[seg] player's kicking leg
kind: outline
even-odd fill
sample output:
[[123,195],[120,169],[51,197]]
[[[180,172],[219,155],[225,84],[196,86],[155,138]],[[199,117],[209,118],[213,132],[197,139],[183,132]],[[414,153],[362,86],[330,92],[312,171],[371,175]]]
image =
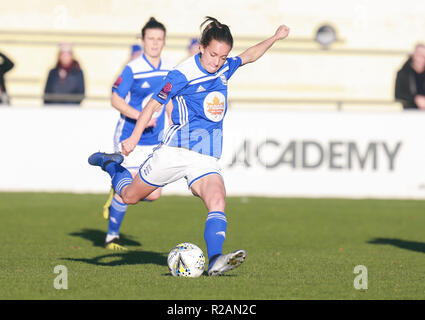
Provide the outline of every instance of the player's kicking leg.
[[119,229],[123,217],[127,209],[127,204],[135,204],[141,199],[143,199],[158,188],[145,183],[141,180],[138,174],[136,174],[134,180],[131,173],[121,165],[123,158],[122,154],[116,153],[110,154],[98,152],[91,155],[88,160],[89,164],[100,167],[110,175],[112,179],[112,185],[116,195],[112,198],[109,214],[109,219],[108,234],[105,243],[106,248],[114,250],[127,250],[119,244]]

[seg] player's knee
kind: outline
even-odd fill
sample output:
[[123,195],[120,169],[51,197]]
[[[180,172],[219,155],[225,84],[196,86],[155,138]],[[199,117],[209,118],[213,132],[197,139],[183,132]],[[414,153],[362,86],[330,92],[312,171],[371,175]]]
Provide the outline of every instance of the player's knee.
[[137,204],[139,201],[139,199],[131,198],[127,198],[124,200],[124,204],[125,203],[129,205]]
[[124,192],[124,193],[121,194],[121,197],[124,203],[130,205],[138,203],[140,199],[136,199],[135,197],[128,194]]

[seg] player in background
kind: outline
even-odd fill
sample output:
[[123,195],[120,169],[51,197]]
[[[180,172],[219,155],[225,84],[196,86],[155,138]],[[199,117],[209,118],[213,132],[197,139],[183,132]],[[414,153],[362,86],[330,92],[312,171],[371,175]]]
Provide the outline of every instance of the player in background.
[[[121,113],[117,124],[114,137],[114,146],[115,152],[120,152],[120,143],[131,135],[141,111],[154,92],[158,89],[167,73],[174,66],[160,58],[165,44],[166,30],[165,26],[154,18],[150,18],[141,31],[141,40],[144,51],[141,55],[131,60],[126,66],[114,84],[112,90],[111,105]],[[165,118],[165,108],[159,108],[145,128],[133,153],[124,157],[123,166],[135,175],[142,161],[151,153],[153,148],[161,141],[164,130]],[[119,230],[127,209],[127,205],[123,201],[120,196],[112,190],[104,206],[103,217],[109,220],[108,229],[105,241],[105,248],[113,250],[127,250],[119,242]],[[152,201],[158,199],[161,193],[161,187],[142,199]]]
[[187,48],[188,56],[189,57],[193,56],[199,53],[200,49],[199,45],[200,47],[199,40],[196,38],[192,38],[191,37],[190,42]]
[[109,154],[98,152],[91,155],[88,160],[91,165],[99,166],[111,176],[114,189],[127,204],[134,204],[164,185],[185,178],[192,193],[202,199],[208,212],[204,232],[209,262],[208,275],[218,275],[238,267],[244,260],[247,253],[243,250],[238,250],[228,254],[221,253],[226,235],[227,221],[225,210],[225,187],[219,162],[222,150],[222,127],[227,108],[227,86],[229,78],[240,66],[256,61],[277,41],[287,38],[290,29],[282,24],[273,36],[249,48],[237,57],[227,58],[233,46],[233,39],[229,27],[208,16],[201,27],[205,25],[200,40],[200,53],[186,60],[171,71],[141,113],[131,136],[122,142],[122,151],[125,156],[132,152],[153,115],[163,104],[173,101],[172,120],[173,124],[169,127],[161,143],[140,167],[139,174],[134,177],[120,164],[123,159],[121,154]]
[[140,45],[136,44],[135,44],[131,46],[131,50],[129,62],[133,60],[134,60],[142,55],[143,51],[142,47]]

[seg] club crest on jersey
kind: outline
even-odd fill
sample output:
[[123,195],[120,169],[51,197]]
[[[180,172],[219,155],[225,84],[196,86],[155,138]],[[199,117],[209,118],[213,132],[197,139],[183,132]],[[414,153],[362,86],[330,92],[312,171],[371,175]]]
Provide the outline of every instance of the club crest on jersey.
[[203,105],[204,107],[204,113],[208,119],[212,121],[217,122],[221,121],[223,119],[225,110],[226,102],[225,96],[220,92],[216,91],[210,93],[205,97]]
[[119,76],[113,85],[113,88],[117,89],[119,85],[120,85],[122,81],[122,77],[120,75],[120,78]]
[[168,82],[161,90],[158,94],[157,96],[162,99],[165,100],[169,97],[168,96],[172,89],[172,84]]
[[221,80],[223,85],[227,86],[227,80],[224,74],[221,74],[220,77]]

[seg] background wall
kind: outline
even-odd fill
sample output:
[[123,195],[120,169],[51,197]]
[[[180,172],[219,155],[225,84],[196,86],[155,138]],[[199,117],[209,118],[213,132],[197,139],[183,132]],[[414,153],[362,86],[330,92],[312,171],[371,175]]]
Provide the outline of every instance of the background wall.
[[[189,39],[199,34],[199,27],[205,16],[210,15],[231,26],[236,44],[230,55],[237,55],[250,46],[272,35],[282,22],[291,27],[290,38],[277,44],[257,62],[243,67],[231,78],[229,126],[239,125],[242,119],[255,123],[256,131],[276,127],[276,132],[266,134],[280,145],[270,145],[264,162],[272,163],[291,142],[313,141],[323,147],[324,156],[330,157],[329,148],[335,148],[337,155],[354,141],[365,159],[365,169],[340,170],[329,165],[314,169],[282,165],[275,168],[263,167],[257,158],[250,167],[236,166],[228,167],[245,142],[260,143],[251,132],[241,128],[225,137],[236,143],[228,143],[223,161],[228,175],[230,194],[264,193],[268,195],[386,197],[423,197],[422,169],[424,148],[421,139],[422,114],[416,113],[400,114],[401,106],[393,100],[395,73],[405,61],[416,43],[425,41],[425,7],[421,0],[380,0],[370,1],[310,0],[288,1],[284,0],[148,1],[110,0],[94,1],[33,1],[17,0],[0,2],[0,49],[15,62],[15,68],[5,76],[13,105],[0,111],[1,174],[0,190],[54,190],[84,192],[107,192],[108,178],[87,165],[86,158],[92,151],[112,149],[112,136],[118,114],[109,103],[111,86],[128,59],[131,45],[139,42],[140,29],[152,15],[167,25],[167,44],[162,57],[176,63],[184,60]],[[80,109],[43,108],[41,97],[49,69],[56,63],[57,47],[59,42],[73,42],[75,54],[85,73],[87,96]],[[395,171],[373,171],[374,156],[385,157],[385,147],[394,148],[402,140],[402,147]],[[337,30],[337,41],[326,50],[314,41],[316,30],[323,24],[331,24]],[[257,188],[244,179],[262,180],[267,181],[290,180],[277,186],[267,185]],[[169,192],[188,193],[183,183],[169,188]],[[377,143],[371,150],[377,150],[373,156],[366,153],[371,143]],[[316,162],[318,149],[314,151],[307,163]],[[347,165],[336,155],[336,166]],[[346,112],[342,114],[332,112],[338,107]]]
[[[317,111],[252,111],[234,109],[228,112],[224,124],[224,141],[221,162],[228,195],[254,195],[284,197],[408,198],[425,199],[425,176],[423,168],[425,161],[425,144],[422,133],[425,114],[420,112],[357,112]],[[90,154],[99,150],[112,153],[112,130],[117,122],[118,112],[111,108],[100,110],[85,108],[54,108],[0,108],[0,135],[2,139],[2,149],[0,159],[0,191],[61,191],[107,193],[110,187],[110,177],[98,168],[88,165],[87,159]],[[183,179],[164,187],[164,194],[191,195]],[[267,126],[258,126],[257,123],[267,123]]]
[[[425,40],[424,32],[425,26],[425,9],[420,0],[409,0],[401,2],[396,0],[352,1],[327,0],[321,1],[308,0],[292,1],[278,0],[254,1],[250,0],[222,1],[166,0],[150,1],[109,0],[103,1],[60,1],[56,0],[34,1],[3,1],[0,5],[0,49],[15,60],[16,66],[7,76],[14,105],[39,105],[48,71],[55,63],[58,42],[69,41],[74,43],[76,55],[84,69],[87,83],[87,98],[82,105],[90,107],[107,107],[111,84],[122,68],[129,55],[129,46],[136,41],[141,27],[151,15],[164,22],[168,29],[168,43],[163,56],[176,63],[184,59],[189,38],[198,35],[200,24],[206,15],[211,15],[230,25],[235,38],[235,48],[231,54],[236,55],[262,39],[273,34],[279,24],[284,23],[291,27],[291,37],[277,45],[257,63],[243,68],[232,80],[231,97],[234,101],[233,107],[253,107],[260,101],[272,100],[272,107],[300,106],[283,100],[309,99],[314,100],[365,100],[380,101],[379,107],[399,108],[399,104],[392,104],[394,75],[416,43]],[[313,39],[317,28],[324,23],[333,25],[337,31],[338,41],[328,50],[323,50]],[[336,105],[326,102],[321,105],[334,107]],[[309,107],[304,100],[300,105]]]

